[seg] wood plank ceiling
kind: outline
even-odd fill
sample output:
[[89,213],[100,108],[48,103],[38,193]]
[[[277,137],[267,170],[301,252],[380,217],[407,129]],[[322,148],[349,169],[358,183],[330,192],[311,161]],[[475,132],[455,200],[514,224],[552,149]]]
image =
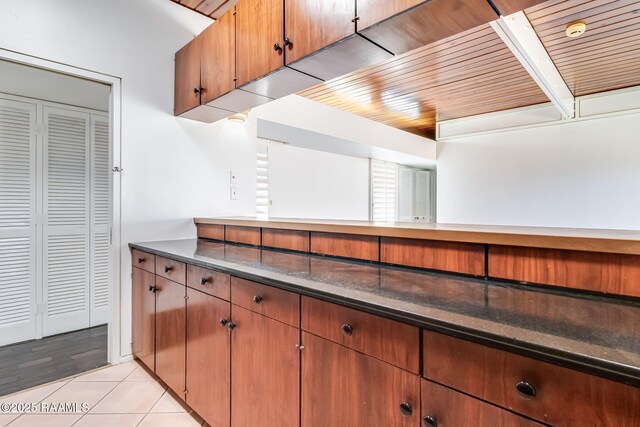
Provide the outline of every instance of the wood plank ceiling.
[[[579,96],[632,86],[640,85],[640,0],[551,0],[526,10],[526,14],[554,63],[574,96]],[[568,38],[565,34],[566,25],[576,21],[584,21],[588,28],[582,36],[575,38]]]
[[217,19],[238,2],[238,0],[170,0],[172,1],[194,11],[209,17],[213,19]]
[[485,24],[473,29],[392,58],[384,62],[324,83],[303,91],[298,94],[313,100],[423,136],[434,138],[436,121],[445,120],[542,103],[549,101],[542,91],[489,25]]
[[[436,121],[452,119],[548,102],[547,97],[489,25],[485,24],[478,27],[394,57],[386,61],[321,84],[303,91],[299,95],[391,126],[434,139]],[[632,86],[640,85],[640,0],[548,0],[542,3],[538,0],[492,0],[497,8],[505,15],[538,2],[524,11],[574,97]],[[216,19],[239,0],[171,0],[181,5]],[[577,38],[568,38],[565,34],[566,24],[581,20],[587,24],[587,33]]]

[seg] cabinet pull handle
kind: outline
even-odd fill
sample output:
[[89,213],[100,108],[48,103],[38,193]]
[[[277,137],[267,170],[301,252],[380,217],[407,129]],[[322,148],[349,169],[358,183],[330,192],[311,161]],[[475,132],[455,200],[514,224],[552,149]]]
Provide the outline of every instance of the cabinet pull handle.
[[437,421],[435,417],[431,415],[428,415],[424,417],[423,420],[425,427],[437,427]]
[[520,397],[524,400],[532,400],[536,395],[536,390],[534,386],[525,380],[522,380],[517,382],[515,386],[518,393]]
[[138,258],[138,263],[140,264],[144,262],[145,260],[145,258],[141,257]]
[[283,45],[286,47],[291,45],[292,47],[293,43],[292,43],[289,38],[285,38],[283,42]]
[[227,325],[229,321],[226,319],[223,318],[219,320],[220,325],[224,327],[225,326]]
[[209,281],[210,280],[206,277],[202,277],[201,280],[201,285],[206,285]]
[[195,94],[196,94],[200,93],[200,89],[196,87],[196,88],[193,89],[194,93]]
[[153,292],[151,293],[156,293],[158,289],[157,288],[156,286],[150,285],[149,287],[149,291]]
[[279,43],[275,43],[273,47],[274,47],[274,51],[278,52],[282,50],[282,48]]
[[167,273],[173,270],[173,267],[169,266],[165,266],[164,268],[164,272]]
[[263,298],[259,295],[255,295],[253,298],[254,303],[256,304],[260,304],[262,302]]
[[412,415],[413,411],[412,406],[409,402],[404,401],[399,404],[401,414],[406,417],[408,417]]
[[346,323],[342,325],[342,331],[345,336],[351,336],[353,332],[353,328],[351,324]]
[[227,328],[231,331],[237,326],[236,324],[232,322],[228,322],[226,325]]

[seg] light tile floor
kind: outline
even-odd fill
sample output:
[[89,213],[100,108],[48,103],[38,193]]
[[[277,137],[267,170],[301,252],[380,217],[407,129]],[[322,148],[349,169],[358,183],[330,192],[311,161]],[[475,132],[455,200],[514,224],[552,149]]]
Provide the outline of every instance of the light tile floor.
[[[47,384],[11,395],[0,398],[0,407],[7,403],[14,404],[38,404],[37,408],[42,409],[45,404],[51,405],[76,403],[77,411],[73,412],[8,413],[4,407],[0,413],[0,426],[21,427],[43,426],[52,427],[86,427],[106,426],[129,427],[194,427],[204,425],[203,420],[185,405],[161,382],[136,361],[100,369],[74,377]],[[82,409],[84,403],[87,410]]]

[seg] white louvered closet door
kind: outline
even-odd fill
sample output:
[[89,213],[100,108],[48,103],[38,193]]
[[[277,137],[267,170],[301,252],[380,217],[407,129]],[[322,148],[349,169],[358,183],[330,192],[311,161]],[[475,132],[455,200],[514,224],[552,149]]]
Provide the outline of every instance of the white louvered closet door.
[[43,294],[44,310],[42,331],[45,336],[87,327],[90,323],[90,248],[91,244],[90,225],[90,191],[91,183],[90,174],[91,158],[90,154],[91,114],[44,106],[43,113],[45,128],[43,148],[43,197],[45,217],[43,228]]
[[108,319],[108,292],[110,265],[109,251],[110,247],[110,214],[111,208],[110,199],[111,179],[109,144],[109,127],[107,118],[91,115],[91,226],[90,293],[90,325],[94,326],[107,323]]
[[36,276],[35,272],[36,228],[36,104],[0,99],[0,345],[36,338]]

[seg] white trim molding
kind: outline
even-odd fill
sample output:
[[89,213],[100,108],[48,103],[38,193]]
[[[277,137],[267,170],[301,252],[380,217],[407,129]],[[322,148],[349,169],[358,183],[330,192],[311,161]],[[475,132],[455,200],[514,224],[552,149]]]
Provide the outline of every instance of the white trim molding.
[[575,99],[531,25],[524,12],[521,11],[491,22],[491,26],[555,106],[565,118],[573,118],[575,114]]
[[445,121],[436,123],[437,141],[441,142],[480,135],[546,126],[552,126],[571,122],[598,119],[607,117],[634,114],[640,114],[640,86],[632,87],[593,94],[576,98],[576,113],[574,118],[569,120],[563,118],[554,106],[550,103],[541,104]]

